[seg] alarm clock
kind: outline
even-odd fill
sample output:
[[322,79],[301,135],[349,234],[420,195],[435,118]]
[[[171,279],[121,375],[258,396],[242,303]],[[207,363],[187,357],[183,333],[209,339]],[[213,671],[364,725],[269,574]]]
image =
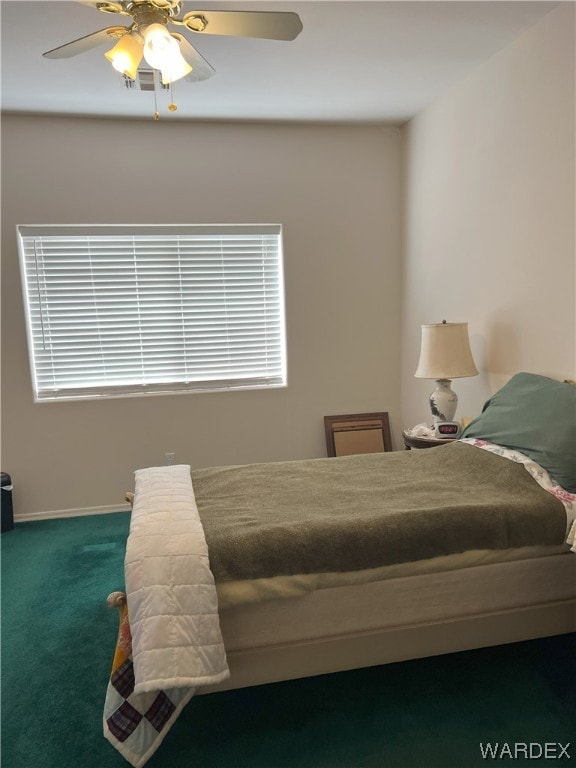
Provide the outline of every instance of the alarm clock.
[[461,430],[460,422],[450,421],[441,421],[439,422],[435,422],[434,426],[435,432],[435,437],[438,439],[455,439],[459,437]]

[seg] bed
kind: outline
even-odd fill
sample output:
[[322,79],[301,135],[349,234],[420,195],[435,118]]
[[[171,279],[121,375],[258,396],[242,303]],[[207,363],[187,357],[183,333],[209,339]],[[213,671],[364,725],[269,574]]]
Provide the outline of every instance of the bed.
[[521,372],[491,399],[457,442],[425,451],[398,452],[190,471],[189,467],[150,468],[136,472],[136,492],[126,558],[127,601],[121,592],[109,599],[121,609],[122,621],[104,715],[104,734],[134,766],[144,765],[192,695],[576,631],[576,386]]

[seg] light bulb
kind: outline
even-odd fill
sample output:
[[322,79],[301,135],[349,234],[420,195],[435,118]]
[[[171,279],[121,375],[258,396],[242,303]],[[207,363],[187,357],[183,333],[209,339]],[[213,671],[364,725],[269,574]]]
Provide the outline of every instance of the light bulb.
[[172,37],[166,28],[160,24],[155,23],[148,26],[144,33],[144,57],[150,66],[161,71],[163,84],[169,84],[185,76],[191,72],[192,68],[182,56],[178,41]]
[[179,47],[177,41],[173,38],[165,27],[157,23],[147,26],[144,33],[144,57],[149,65],[156,69],[162,69],[165,63],[175,49],[179,54]]
[[[111,57],[111,62],[114,69],[121,73],[126,74],[130,68],[131,62],[130,56],[125,52],[119,52],[113,57]],[[131,77],[134,79],[134,76]]]
[[142,44],[133,34],[125,34],[112,49],[104,54],[107,59],[111,62],[115,70],[135,80],[137,75],[137,70],[143,55]]
[[171,57],[161,69],[161,77],[163,85],[169,84],[187,75],[192,71],[192,67],[188,64],[179,51]]

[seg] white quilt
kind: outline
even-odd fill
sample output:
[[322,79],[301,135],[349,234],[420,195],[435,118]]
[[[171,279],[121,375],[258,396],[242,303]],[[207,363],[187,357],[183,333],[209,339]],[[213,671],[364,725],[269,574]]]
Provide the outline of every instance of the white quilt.
[[145,468],[135,472],[135,495],[125,561],[125,574],[129,623],[132,636],[132,655],[119,670],[113,671],[108,689],[104,717],[104,734],[132,765],[141,767],[154,752],[181,710],[199,686],[220,682],[230,676],[219,624],[216,589],[209,565],[207,545],[195,501],[188,465]]

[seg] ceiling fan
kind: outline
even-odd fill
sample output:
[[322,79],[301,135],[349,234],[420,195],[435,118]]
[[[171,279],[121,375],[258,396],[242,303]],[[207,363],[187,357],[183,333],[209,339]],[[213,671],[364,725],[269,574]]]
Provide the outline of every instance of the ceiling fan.
[[184,78],[193,81],[205,80],[214,74],[214,69],[191,44],[185,36],[168,28],[172,25],[180,26],[188,31],[199,34],[250,37],[289,41],[295,39],[303,28],[298,14],[289,12],[208,10],[191,10],[182,15],[182,2],[178,0],[116,0],[112,2],[100,2],[96,0],[81,0],[82,2],[103,12],[132,18],[130,26],[111,26],[82,37],[45,52],[43,56],[50,59],[66,58],[80,54],[106,42],[115,44],[105,55],[115,69],[133,80],[137,77],[138,68],[143,57],[152,69],[160,70],[163,86]]

